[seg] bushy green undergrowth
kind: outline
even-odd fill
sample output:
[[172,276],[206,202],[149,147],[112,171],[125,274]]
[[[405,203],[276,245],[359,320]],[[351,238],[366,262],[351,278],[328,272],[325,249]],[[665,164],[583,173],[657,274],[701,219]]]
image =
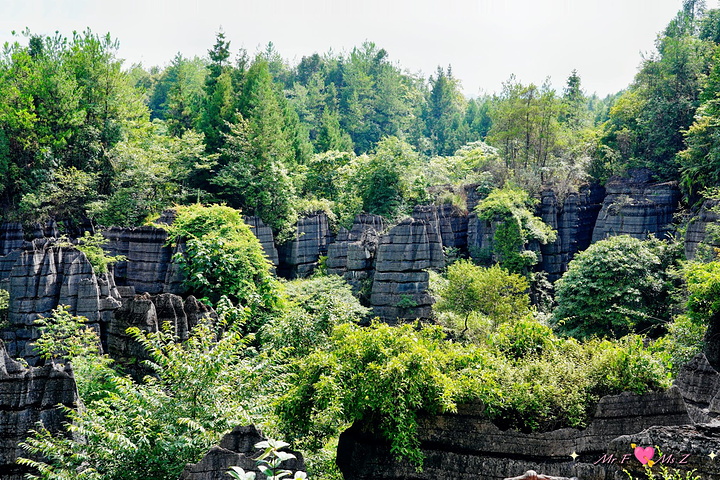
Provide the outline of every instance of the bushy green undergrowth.
[[261,341],[265,349],[278,352],[284,349],[292,356],[303,356],[315,349],[326,347],[333,328],[338,325],[356,322],[364,317],[368,312],[353,295],[350,286],[340,277],[332,275],[330,276],[317,276],[304,280],[296,280],[285,283],[286,306],[282,313],[265,325],[260,334]]
[[164,227],[169,231],[171,241],[176,242],[185,239],[186,253],[177,255],[176,260],[184,270],[186,286],[200,297],[214,303],[224,296],[241,305],[250,309],[252,315],[248,327],[254,331],[262,325],[273,312],[279,308],[280,296],[279,285],[270,272],[271,267],[257,238],[243,221],[239,211],[226,206],[217,205],[205,206],[197,204],[189,206],[176,206],[177,215],[173,225]]
[[416,434],[418,413],[455,412],[458,402],[482,401],[489,416],[500,425],[527,431],[542,431],[566,426],[585,427],[600,396],[627,391],[639,393],[667,388],[671,382],[665,357],[644,346],[642,337],[629,337],[617,342],[595,340],[582,344],[575,340],[557,338],[546,328],[527,320],[525,324],[506,329],[492,336],[486,345],[464,345],[446,340],[440,327],[390,326],[376,322],[368,329],[345,323],[334,329],[329,349],[317,350],[301,361],[290,390],[277,405],[282,427],[289,436],[303,439],[307,444],[320,443],[354,421],[361,420],[376,426],[389,443],[393,454],[411,459],[419,465],[422,459]]
[[[21,463],[37,468],[39,475],[28,478],[113,480],[146,478],[176,480],[187,462],[195,462],[233,426],[249,422],[248,407],[253,404],[253,390],[238,395],[245,385],[251,383],[252,369],[245,367],[247,343],[233,328],[221,334],[206,322],[198,325],[184,344],[177,343],[174,333],[166,328],[162,332],[150,333],[130,328],[131,335],[145,347],[152,359],[148,364],[155,373],[139,383],[114,371],[112,360],[98,352],[99,341],[95,331],[84,326],[85,319],[71,316],[66,308],[60,308],[48,319],[41,322],[43,334],[35,346],[44,358],[55,361],[72,361],[83,405],[79,410],[62,407],[68,417],[67,432],[50,433],[40,426],[22,446],[30,454],[43,456],[45,460],[22,459]],[[83,331],[83,336],[69,334]]]
[[662,326],[671,319],[681,284],[678,261],[681,256],[679,243],[661,241],[651,237],[645,241],[626,236],[615,236],[595,243],[579,254],[570,262],[567,273],[556,283],[556,299],[558,306],[554,313],[559,330],[582,339],[593,335],[620,337],[631,332],[647,333],[655,337],[663,333]]

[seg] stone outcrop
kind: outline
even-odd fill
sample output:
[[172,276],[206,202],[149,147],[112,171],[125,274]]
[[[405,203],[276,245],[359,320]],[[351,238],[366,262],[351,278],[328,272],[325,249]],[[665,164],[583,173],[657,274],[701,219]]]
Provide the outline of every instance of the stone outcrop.
[[255,216],[243,216],[243,219],[246,224],[250,226],[251,230],[258,239],[268,259],[277,267],[279,261],[278,252],[274,242],[274,238],[272,230],[269,226],[265,225],[259,217]]
[[[720,423],[676,426],[653,426],[637,434],[629,436],[622,436],[612,441],[607,452],[620,459],[628,453],[633,458],[633,445],[644,447],[659,447],[661,451],[656,451],[652,458],[656,465],[663,465],[673,470],[677,470],[680,476],[671,478],[694,478],[698,475],[701,480],[715,480],[720,478],[720,461],[709,455],[717,455],[720,450]],[[640,478],[644,471],[639,462],[629,461],[622,465],[636,478]],[[688,472],[695,470],[691,477],[687,477]],[[657,474],[658,466],[652,469]]]
[[115,311],[114,317],[108,328],[108,352],[111,357],[124,362],[132,359],[139,360],[148,359],[147,353],[142,346],[133,339],[127,332],[127,328],[134,327],[149,333],[156,332],[166,323],[170,324],[179,340],[186,340],[191,330],[204,318],[217,319],[215,312],[191,296],[184,300],[177,295],[166,293],[155,295],[151,295],[147,293],[132,295],[132,290],[123,290],[122,307]]
[[688,407],[689,414],[696,423],[706,423],[720,416],[720,374],[710,364],[704,354],[698,354],[681,369],[674,383],[680,390]]
[[[482,405],[474,404],[459,406],[457,414],[429,415],[420,416],[418,432],[421,450],[425,457],[422,472],[417,472],[410,462],[395,460],[387,443],[366,425],[357,423],[340,435],[337,462],[346,480],[385,480],[407,478],[421,479],[498,480],[519,475],[530,470],[541,471],[548,476],[575,477],[585,480],[606,480],[623,478],[616,464],[594,464],[606,451],[611,441],[623,435],[633,435],[653,426],[677,426],[691,424],[682,396],[676,387],[666,392],[640,396],[628,393],[603,397],[598,404],[594,418],[585,430],[568,428],[542,433],[523,433],[513,430],[501,430],[486,417]],[[570,456],[574,451],[580,456],[574,462]]]
[[429,276],[427,269],[439,269],[445,266],[440,236],[432,224],[422,220],[408,218],[393,228],[386,234],[381,236],[377,250],[375,273],[370,301],[375,314],[385,321],[393,323],[399,320],[431,319],[433,299],[428,292]]
[[436,232],[440,234],[443,248],[455,248],[463,251],[467,249],[468,239],[468,219],[467,214],[451,204],[437,205],[421,205],[414,207],[412,217],[419,220],[423,220],[432,224]]
[[325,213],[318,213],[298,219],[295,238],[282,245],[279,250],[280,262],[277,272],[282,276],[288,278],[304,278],[310,275],[318,265],[320,257],[327,255],[329,244],[333,242],[334,236],[330,229],[328,218]]
[[541,201],[538,214],[544,222],[557,231],[556,241],[539,247],[542,253],[542,268],[548,275],[549,281],[555,281],[566,271],[569,262],[575,254],[586,249],[591,243],[594,226],[602,205],[604,194],[604,188],[597,186],[582,186],[578,192],[570,192],[563,201],[559,203],[555,192],[549,189],[545,190],[541,193]]
[[24,239],[22,224],[18,222],[5,222],[0,225],[0,256],[4,256],[15,250],[19,249],[22,246]]
[[30,429],[36,428],[36,423],[40,421],[49,432],[56,433],[62,431],[63,423],[67,421],[66,415],[56,405],[62,405],[72,408],[78,407],[78,394],[72,370],[69,365],[62,367],[50,364],[40,367],[26,367],[11,359],[3,344],[0,340],[0,478],[7,480],[22,480],[30,470],[16,463],[16,459],[21,456],[25,457],[29,455],[19,447],[19,443],[25,440]]
[[117,285],[134,287],[136,292],[156,294],[165,292],[178,294],[183,293],[182,282],[178,277],[179,273],[172,262],[172,256],[183,248],[181,243],[174,249],[168,245],[168,236],[165,230],[150,226],[145,226],[134,228],[123,228],[113,227],[102,232],[109,243],[104,247],[110,256],[124,256],[126,260],[115,264],[115,278]]
[[685,238],[685,255],[688,260],[694,260],[696,252],[700,244],[708,240],[712,247],[720,247],[707,237],[707,226],[714,223],[720,219],[720,215],[715,210],[719,204],[717,201],[708,200],[703,203],[696,216],[691,219],[687,227]]
[[[257,469],[256,460],[263,451],[255,448],[256,443],[266,440],[253,425],[236,427],[231,432],[224,436],[219,445],[212,447],[206,455],[196,464],[188,464],[178,480],[225,480],[230,478],[226,472],[233,466],[238,466],[247,472],[251,471],[256,472],[256,478],[261,480],[267,477]],[[288,451],[297,457],[286,461],[281,466],[285,469],[293,471],[305,471],[305,466],[303,458],[299,452]]]
[[25,244],[21,250],[17,250],[7,256],[14,259],[6,284],[10,295],[9,301],[8,326],[1,334],[11,357],[23,357],[32,365],[38,360],[31,343],[40,336],[38,330],[34,325],[34,321],[41,316],[49,316],[52,310],[61,305],[67,305],[71,314],[86,317],[88,324],[103,336],[114,309],[120,307],[119,296],[111,274],[104,274],[98,277],[84,254],[73,247],[57,246],[53,239],[41,239]]
[[649,234],[653,234],[658,238],[663,238],[672,232],[673,215],[677,209],[681,194],[676,182],[652,183],[646,171],[631,172],[631,177],[626,179],[614,177],[606,184],[606,195],[593,232],[592,242],[616,235],[629,235],[636,238],[643,239]]
[[374,262],[380,235],[385,227],[383,218],[377,215],[361,214],[356,216],[350,230],[341,228],[333,243],[328,246],[327,265],[328,273],[341,276],[351,285],[356,292],[362,290],[365,282],[371,282],[374,274]]

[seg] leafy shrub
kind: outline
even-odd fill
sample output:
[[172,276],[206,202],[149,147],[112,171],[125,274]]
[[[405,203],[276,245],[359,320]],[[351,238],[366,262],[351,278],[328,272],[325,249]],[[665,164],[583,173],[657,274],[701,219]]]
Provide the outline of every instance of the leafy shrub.
[[526,292],[530,287],[525,277],[512,273],[497,265],[486,268],[474,265],[471,261],[461,259],[447,267],[445,276],[447,281],[441,284],[436,288],[439,298],[434,308],[439,312],[448,311],[460,316],[463,320],[464,327],[463,334],[469,329],[468,321],[473,314],[480,315],[489,321],[491,329],[495,329],[500,324],[521,318],[529,313],[529,297]]
[[395,137],[388,137],[378,143],[375,153],[368,157],[360,164],[355,179],[355,187],[362,202],[362,207],[365,212],[380,215],[389,218],[394,218],[406,212],[407,208],[428,200],[424,178],[417,174],[419,163],[419,156],[410,145]]
[[[491,345],[463,345],[446,340],[439,326],[417,328],[411,324],[396,327],[374,322],[368,329],[349,324],[341,325],[334,330],[328,350],[317,350],[300,361],[294,378],[289,379],[289,391],[280,399],[277,408],[282,427],[287,435],[318,445],[351,422],[362,420],[376,426],[380,434],[389,441],[391,451],[395,456],[408,458],[419,465],[422,459],[416,434],[418,413],[454,412],[458,402],[480,400],[493,420],[504,428],[534,431],[586,426],[600,397],[625,391],[640,393],[668,388],[670,384],[667,358],[644,346],[643,337],[629,337],[617,342],[597,340],[582,344],[573,339],[558,339],[546,327],[526,323],[521,327],[496,333],[493,343],[500,346],[500,352]],[[523,354],[534,350],[533,356]]]
[[100,233],[96,233],[92,235],[85,231],[84,236],[77,239],[76,248],[85,254],[88,260],[92,264],[94,271],[98,274],[108,273],[108,266],[127,259],[123,256],[108,256],[103,248],[109,241]]
[[161,479],[176,480],[187,462],[195,462],[232,427],[249,420],[247,411],[253,400],[253,390],[238,395],[253,374],[245,364],[246,341],[235,331],[228,331],[218,336],[218,332],[205,323],[198,325],[184,344],[176,343],[174,332],[168,329],[153,334],[131,329],[132,336],[145,347],[153,360],[147,364],[156,372],[139,384],[111,369],[111,360],[97,353],[98,340],[92,329],[86,329],[81,341],[66,333],[83,324],[84,319],[68,315],[67,310],[62,308],[42,324],[44,329],[37,347],[47,357],[72,361],[84,407],[80,409],[64,409],[69,419],[66,432],[52,434],[40,426],[21,446],[36,459],[38,454],[46,460],[21,459],[21,463],[37,468],[40,475],[29,477],[57,480],[71,478],[99,480]]
[[[255,449],[263,449],[264,451],[257,460],[258,468],[269,480],[280,480],[291,475],[292,480],[307,480],[307,473],[300,471],[292,472],[288,470],[281,468],[281,464],[288,460],[296,458],[296,455],[281,450],[290,445],[285,442],[269,439],[255,444]],[[255,472],[246,472],[240,467],[234,466],[226,473],[236,480],[255,480]]]
[[707,324],[693,320],[688,315],[680,315],[667,325],[668,333],[656,341],[655,348],[663,351],[669,356],[673,371],[675,373],[698,353],[702,351],[704,344],[704,339],[707,329]]
[[528,269],[538,261],[536,253],[526,249],[528,242],[534,240],[542,244],[555,241],[556,232],[538,217],[534,216],[530,209],[537,203],[530,198],[526,191],[511,186],[507,186],[501,189],[495,189],[483,200],[479,203],[475,210],[479,219],[496,224],[492,245],[493,251],[503,266],[512,272],[519,273],[527,273]]
[[530,316],[527,316],[515,322],[500,325],[495,334],[491,336],[491,344],[500,352],[507,357],[518,359],[532,355],[538,355],[548,351],[553,348],[557,339],[553,334],[550,327],[535,319]]
[[329,276],[315,276],[308,279],[298,279],[285,283],[286,300],[283,312],[263,327],[261,337],[264,349],[274,351],[291,348],[294,356],[308,355],[313,349],[326,347],[331,333],[335,326],[347,323],[355,323],[362,319],[368,312],[353,295],[350,286],[340,277],[333,275]]
[[252,318],[248,327],[253,331],[266,321],[265,316],[279,307],[279,285],[270,272],[270,265],[259,242],[248,226],[243,222],[240,212],[229,207],[217,205],[207,207],[197,204],[189,206],[178,206],[176,219],[173,225],[165,227],[169,231],[171,240],[176,242],[184,238],[186,242],[186,252],[177,256],[176,260],[182,267],[185,273],[187,286],[198,295],[214,302],[224,296],[251,309]]
[[595,243],[573,258],[564,276],[555,283],[557,307],[553,315],[560,331],[579,338],[594,336],[622,336],[632,331],[645,332],[654,327],[659,329],[652,332],[656,337],[661,333],[660,326],[669,320],[675,300],[674,296],[680,286],[680,279],[674,267],[678,259],[676,246],[653,238],[643,241],[627,236],[616,236]]

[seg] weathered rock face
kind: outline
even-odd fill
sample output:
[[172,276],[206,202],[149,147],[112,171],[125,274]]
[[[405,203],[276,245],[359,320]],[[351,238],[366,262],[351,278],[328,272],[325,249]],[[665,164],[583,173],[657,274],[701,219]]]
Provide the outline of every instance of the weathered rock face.
[[180,294],[184,292],[178,270],[172,262],[172,255],[182,249],[183,245],[178,245],[175,250],[167,245],[168,239],[167,232],[162,229],[148,226],[133,228],[123,228],[113,227],[102,232],[108,242],[105,248],[108,254],[115,256],[120,255],[126,257],[126,261],[118,262],[115,266],[115,280],[118,285],[134,287],[138,293],[150,293],[155,294],[164,292]]
[[[711,453],[717,454],[720,449],[720,423],[674,426],[655,426],[631,436],[622,436],[612,441],[607,452],[613,455],[617,458],[621,458],[629,453],[632,460],[633,444],[644,447],[651,446],[659,446],[662,452],[655,452],[652,460],[673,470],[678,470],[681,476],[672,478],[686,478],[687,473],[694,470],[692,478],[698,476],[703,480],[714,480],[720,478],[720,462],[710,457]],[[639,462],[630,461],[622,465],[636,478],[643,478],[644,470]],[[657,466],[653,470],[657,472]]]
[[556,241],[540,247],[542,254],[542,268],[548,275],[549,281],[555,281],[566,271],[569,262],[577,252],[585,250],[591,243],[593,231],[604,197],[604,188],[597,186],[582,186],[579,191],[569,193],[560,206],[554,191],[548,189],[542,192],[539,214],[543,221],[557,231]]
[[24,238],[22,224],[18,222],[5,222],[0,225],[0,256],[4,256],[17,249],[21,248]]
[[271,228],[265,225],[259,217],[255,216],[243,216],[244,222],[251,227],[251,229],[259,241],[268,259],[277,267],[279,260],[277,248],[275,246],[273,233]]
[[687,364],[680,371],[674,383],[680,390],[688,407],[689,414],[695,423],[707,423],[720,416],[720,374],[710,364],[704,354],[698,354]]
[[[708,200],[703,203],[696,217],[691,220],[688,225],[685,238],[685,254],[688,260],[693,260],[699,245],[707,239],[706,230],[709,225],[718,221],[720,217],[714,210],[718,206],[718,202]],[[716,247],[720,247],[720,245],[711,245]]]
[[159,331],[163,324],[168,323],[173,326],[175,333],[179,340],[186,340],[191,330],[204,318],[217,319],[216,313],[192,296],[188,297],[185,301],[179,296],[167,293],[152,295],[146,293],[134,295],[131,290],[123,290],[122,306],[115,311],[114,317],[108,328],[108,352],[115,360],[126,361],[132,358],[137,359],[148,359],[147,351],[126,332],[128,328],[135,327],[143,331],[150,333]]
[[398,320],[429,319],[432,314],[432,297],[428,294],[429,276],[426,269],[441,269],[444,265],[441,237],[430,222],[408,218],[380,237],[377,253],[375,274],[370,301],[375,314],[385,321],[392,323]]
[[649,234],[653,234],[658,238],[663,238],[672,231],[671,224],[681,196],[680,191],[676,182],[658,183],[651,183],[648,176],[640,172],[627,179],[612,178],[606,185],[606,195],[593,232],[592,241],[596,242],[610,236],[626,234],[636,238],[643,239]]
[[[231,432],[224,436],[219,445],[214,447],[196,464],[188,464],[178,480],[225,480],[230,477],[226,473],[232,465],[242,468],[247,472],[251,471],[256,472],[256,479],[266,479],[265,475],[258,470],[255,459],[259,457],[263,450],[254,448],[256,444],[266,439],[257,430],[253,425],[236,427]],[[288,460],[282,464],[282,468],[294,471],[305,471],[304,459],[299,452],[289,451],[297,458]]]
[[280,262],[277,272],[282,276],[288,278],[303,278],[309,276],[318,265],[319,257],[327,254],[329,245],[333,240],[334,236],[330,229],[327,215],[322,213],[298,219],[296,235],[294,239],[281,246],[279,250]]
[[362,214],[356,216],[350,230],[342,228],[336,237],[334,242],[329,245],[327,263],[328,273],[342,276],[353,288],[355,292],[361,291],[365,282],[371,282],[374,274],[374,262],[380,235],[384,228],[384,220],[381,216]]
[[40,316],[47,316],[59,305],[67,305],[71,314],[88,318],[88,324],[103,337],[113,310],[120,306],[119,297],[111,274],[97,277],[85,255],[73,247],[58,247],[53,240],[41,239],[23,245],[23,250],[18,250],[7,256],[15,259],[9,274],[7,283],[10,296],[8,318],[9,326],[1,333],[9,354],[14,357],[23,357],[32,365],[38,360],[31,343],[40,336],[33,322]]
[[16,458],[29,456],[17,445],[26,439],[29,430],[36,428],[36,422],[41,421],[46,429],[53,433],[62,431],[62,424],[68,420],[64,413],[56,407],[60,404],[72,408],[76,408],[79,400],[75,380],[71,368],[68,364],[63,368],[53,365],[26,368],[9,357],[4,345],[0,340],[0,478],[7,480],[22,480],[26,473],[30,473],[29,469],[16,464]]
[[468,242],[468,216],[453,205],[446,204],[441,206],[431,205],[423,205],[414,207],[412,217],[433,224],[434,230],[440,234],[442,242],[442,247],[456,248],[462,250],[466,250]]
[[[606,451],[611,441],[622,435],[632,435],[652,426],[675,426],[692,424],[678,389],[674,388],[666,392],[639,396],[627,393],[602,398],[590,425],[584,430],[566,428],[545,433],[526,434],[511,430],[502,431],[487,418],[481,405],[474,404],[460,407],[457,414],[420,417],[418,433],[424,458],[423,472],[417,472],[409,462],[397,462],[390,452],[389,445],[365,426],[357,423],[340,435],[337,462],[346,480],[374,479],[383,480],[407,478],[422,479],[472,479],[499,480],[519,475],[529,470],[541,471],[549,476],[576,477],[585,480],[605,480],[626,478],[614,464],[594,464]],[[569,456],[576,451],[580,458],[574,463]]]

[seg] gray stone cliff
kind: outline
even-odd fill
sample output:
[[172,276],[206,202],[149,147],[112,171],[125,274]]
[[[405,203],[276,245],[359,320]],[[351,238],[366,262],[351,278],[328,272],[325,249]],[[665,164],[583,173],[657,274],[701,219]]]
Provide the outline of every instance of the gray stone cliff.
[[643,239],[652,234],[661,239],[674,231],[671,225],[681,196],[677,183],[673,182],[661,183],[652,183],[646,175],[638,174],[628,179],[612,178],[606,185],[606,195],[593,232],[592,241],[595,242],[614,235],[629,235],[636,238]]
[[67,421],[67,416],[56,406],[61,405],[75,409],[79,401],[77,389],[71,367],[67,365],[63,367],[50,364],[40,367],[26,367],[11,359],[3,344],[0,340],[0,477],[4,480],[22,480],[30,470],[15,463],[18,457],[25,457],[29,455],[19,447],[19,443],[26,439],[29,431],[37,427],[37,422],[41,422],[46,429],[53,433],[63,431],[63,423]]
[[432,315],[432,306],[433,300],[428,291],[429,283],[429,275],[426,269],[441,269],[444,265],[441,237],[430,222],[408,218],[380,237],[376,255],[375,272],[370,301],[375,315],[390,323],[394,323],[399,320],[429,319]]

